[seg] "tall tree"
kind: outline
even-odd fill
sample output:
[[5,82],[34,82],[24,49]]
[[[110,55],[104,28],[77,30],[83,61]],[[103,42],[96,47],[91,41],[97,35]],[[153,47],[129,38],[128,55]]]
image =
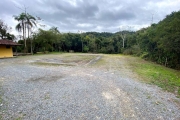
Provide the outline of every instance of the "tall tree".
[[8,25],[3,22],[4,21],[0,19],[0,38],[3,39],[14,40],[15,38],[16,37],[12,34],[10,34],[10,32],[12,28],[8,26]]
[[4,39],[5,35],[6,37],[7,30],[7,26],[1,19],[0,22],[0,38],[3,39]]
[[17,22],[18,20],[18,23],[15,28],[17,28],[15,29],[19,32],[22,32],[23,36],[24,43],[25,49],[26,47],[26,40],[25,36],[26,38],[25,32],[26,34],[25,30],[26,32],[26,18],[27,18],[25,13],[21,13],[20,15],[16,16],[14,16],[14,18]]
[[27,27],[28,33],[28,39],[32,28],[32,27],[36,26],[36,18],[31,15],[27,13],[26,16],[26,22],[25,23]]
[[28,40],[30,40],[31,42],[31,54],[33,54],[32,48],[32,40],[29,39],[30,34],[32,27],[36,26],[36,18],[31,15],[27,13],[26,16],[26,23],[25,23],[27,27],[28,35]]

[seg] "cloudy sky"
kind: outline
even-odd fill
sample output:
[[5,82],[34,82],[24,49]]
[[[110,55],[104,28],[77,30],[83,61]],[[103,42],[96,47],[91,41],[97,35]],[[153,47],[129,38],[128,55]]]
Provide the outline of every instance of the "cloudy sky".
[[[0,0],[0,19],[1,19],[10,26],[14,28],[17,23],[12,16],[17,15],[24,11],[25,6],[27,8],[27,12],[34,16],[37,16],[43,19],[38,22],[42,25],[46,25],[44,29],[48,29],[53,26],[58,27],[60,32],[76,32],[80,30],[84,32],[88,31],[107,32],[115,32],[119,31],[119,28],[123,29],[127,29],[136,30],[150,25],[152,21],[152,15],[153,17],[153,22],[156,23],[164,19],[166,15],[170,14],[171,12],[180,10],[180,0]],[[17,34],[13,28],[12,32],[13,33]]]

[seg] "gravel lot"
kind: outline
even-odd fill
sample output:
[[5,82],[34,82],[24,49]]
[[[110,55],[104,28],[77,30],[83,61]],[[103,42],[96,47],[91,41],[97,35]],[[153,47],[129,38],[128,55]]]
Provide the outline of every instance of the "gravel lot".
[[[127,67],[125,58],[122,57],[117,59],[107,55],[85,54],[61,54],[57,55],[48,55],[28,56],[9,59],[0,59],[0,69],[1,95],[3,102],[0,106],[0,111],[1,119],[7,120],[12,119],[19,120],[23,119],[28,120],[98,120],[105,120],[103,119],[112,120],[180,120],[180,107],[178,103],[180,103],[180,99],[175,97],[175,95],[163,91],[159,88],[155,86],[139,82],[135,74]],[[102,59],[107,58],[106,64],[99,66],[97,62]]]

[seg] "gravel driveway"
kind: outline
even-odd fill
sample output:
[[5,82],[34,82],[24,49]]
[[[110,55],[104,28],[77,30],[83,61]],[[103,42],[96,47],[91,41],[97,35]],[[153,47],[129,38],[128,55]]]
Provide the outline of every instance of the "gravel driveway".
[[[180,107],[179,105],[180,99],[175,97],[175,95],[163,91],[159,88],[155,86],[139,82],[137,76],[125,65],[127,64],[125,58],[116,58],[106,55],[78,54],[61,54],[57,55],[50,55],[28,56],[9,59],[0,59],[0,71],[1,95],[3,102],[0,106],[0,110],[1,119],[10,119],[19,120],[23,119],[28,120],[105,120],[159,120],[180,120]],[[99,66],[97,62],[107,57],[108,58],[104,66]]]

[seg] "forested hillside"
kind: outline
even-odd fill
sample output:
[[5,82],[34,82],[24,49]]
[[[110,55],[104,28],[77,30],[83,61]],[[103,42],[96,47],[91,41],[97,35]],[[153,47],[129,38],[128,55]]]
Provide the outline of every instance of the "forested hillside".
[[180,12],[174,12],[169,15],[167,15],[165,19],[161,21],[157,24],[152,24],[151,27],[150,27],[137,31],[135,35],[134,36],[134,40],[135,38],[136,42],[135,44],[139,46],[142,54],[144,58],[148,59],[172,68],[180,69]]
[[[105,53],[109,54],[114,53],[120,53],[140,56],[146,59],[153,61],[171,68],[180,69],[180,12],[174,12],[169,15],[167,15],[165,19],[161,21],[157,24],[153,24],[149,27],[145,28],[135,32],[126,31],[122,31],[115,33],[109,33],[105,32],[101,33],[96,32],[76,33],[61,33],[55,26],[48,30],[39,29],[38,32],[33,33],[31,37],[27,41],[27,52],[31,52],[31,41],[32,43],[32,50],[34,53],[48,51],[52,52],[54,51],[58,52],[60,51],[65,52],[69,52],[69,50],[73,50],[75,52],[84,52],[101,53]],[[24,46],[18,47],[18,52],[24,51]],[[19,43],[24,44],[24,40],[20,40]]]

